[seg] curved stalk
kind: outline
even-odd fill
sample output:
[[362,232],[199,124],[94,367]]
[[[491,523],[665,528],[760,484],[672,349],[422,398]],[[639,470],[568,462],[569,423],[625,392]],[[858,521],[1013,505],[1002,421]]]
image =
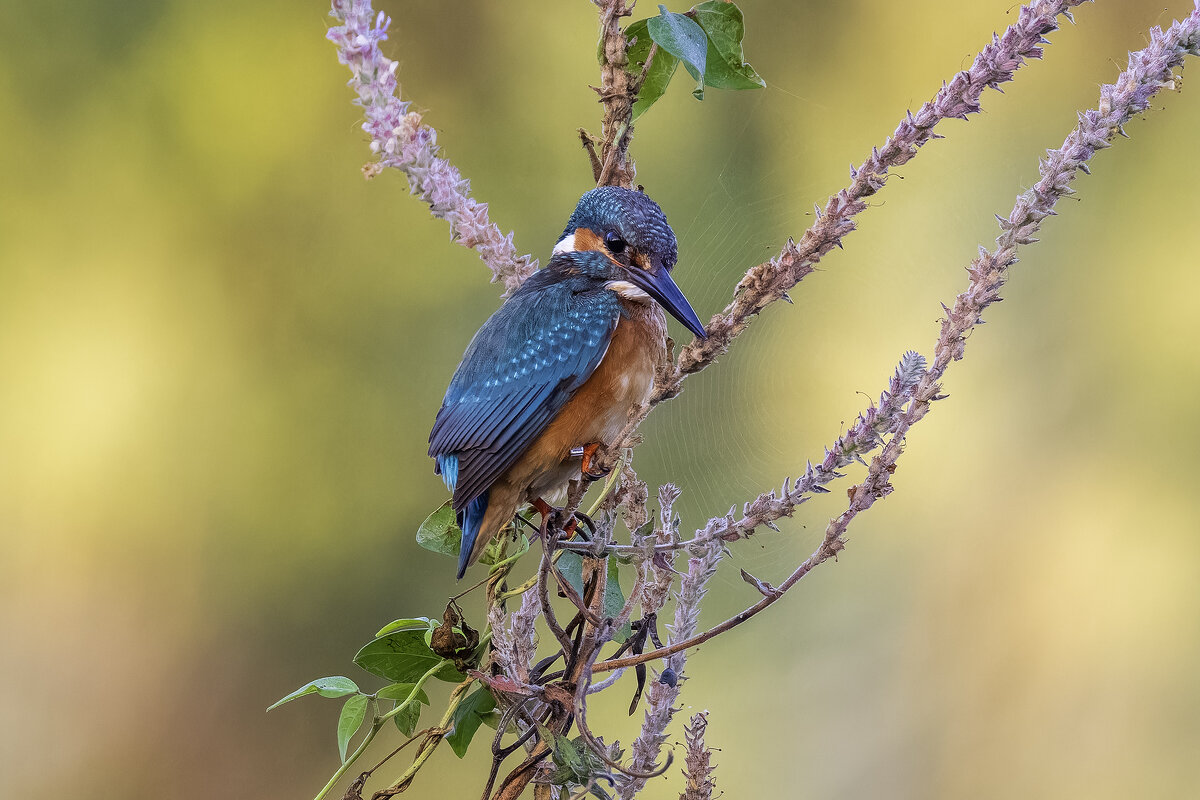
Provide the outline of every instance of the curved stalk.
[[374,715],[371,728],[355,750],[339,768],[313,800],[322,800],[346,773],[355,762],[365,751],[383,725],[401,711],[416,701],[423,686],[435,673],[451,662],[445,658],[421,676],[406,699],[391,710],[382,715]]

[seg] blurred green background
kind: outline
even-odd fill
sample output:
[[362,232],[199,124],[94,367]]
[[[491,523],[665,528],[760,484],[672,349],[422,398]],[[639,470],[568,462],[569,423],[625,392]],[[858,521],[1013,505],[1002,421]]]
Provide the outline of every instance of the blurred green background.
[[[366,142],[318,2],[88,2],[8,4],[0,76],[0,789],[3,797],[185,798],[311,796],[336,766],[336,701],[309,699],[267,715],[264,707],[313,676],[361,673],[349,659],[380,625],[399,615],[436,614],[455,586],[450,562],[415,547],[415,527],[445,496],[425,454],[426,433],[460,352],[499,296],[474,253],[455,246],[394,172],[363,182]],[[771,612],[700,650],[689,663],[685,711],[706,707],[726,797],[1063,798],[1187,797],[1200,782],[1200,467],[1197,185],[1200,97],[1185,83],[1104,153],[1015,269],[1011,284],[948,377],[949,399],[912,433],[890,497],[856,523],[844,558],[817,571]],[[679,482],[686,529],[795,474],[878,392],[904,349],[931,351],[941,307],[966,283],[963,268],[1035,175],[1041,150],[1058,143],[1153,26],[1190,12],[1185,0],[1128,0],[1084,6],[1046,51],[967,123],[951,121],[860,218],[861,228],[793,293],[795,305],[769,309],[726,358],[650,419],[637,463],[645,480]],[[747,55],[770,88],[694,99],[679,84],[639,123],[634,148],[641,181],[665,209],[682,241],[677,278],[703,318],[720,309],[744,268],[777,252],[866,154],[1016,15],[1008,2],[747,2]],[[502,227],[543,260],[590,177],[574,129],[598,126],[595,8],[585,1],[528,3],[393,1],[391,41],[403,87]],[[783,527],[735,547],[705,610],[714,622],[753,599],[737,567],[775,582],[809,551],[844,499],[840,486]],[[463,768],[444,747],[412,792],[417,797],[474,797],[486,772],[479,742]],[[620,714],[626,692],[593,725],[627,741],[636,728]],[[677,796],[675,768],[646,797]]]

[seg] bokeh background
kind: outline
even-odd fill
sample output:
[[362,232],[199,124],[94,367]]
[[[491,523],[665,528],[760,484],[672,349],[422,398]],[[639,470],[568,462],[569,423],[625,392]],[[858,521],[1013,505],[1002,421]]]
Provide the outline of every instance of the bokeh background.
[[[0,82],[0,796],[116,798],[311,797],[336,766],[336,701],[311,698],[265,715],[266,705],[314,676],[343,673],[374,686],[349,660],[380,625],[397,616],[435,614],[455,587],[449,562],[414,545],[417,523],[445,497],[424,451],[428,428],[458,356],[499,297],[474,253],[453,245],[396,173],[363,182],[366,142],[318,2],[98,2],[8,4]],[[1200,787],[1200,417],[1198,93],[1186,82],[1104,153],[1015,269],[1012,282],[949,376],[946,400],[912,434],[890,497],[857,521],[845,557],[818,570],[771,612],[700,650],[689,663],[685,702],[707,710],[726,797],[897,798],[1178,798]],[[797,473],[880,388],[904,349],[931,351],[941,307],[966,283],[963,268],[1035,175],[1041,150],[1057,145],[1150,29],[1191,10],[1186,0],[1127,0],[1084,6],[1046,51],[968,122],[953,121],[878,197],[854,235],[793,293],[795,305],[769,309],[724,360],[648,421],[637,464],[646,480],[679,482],[686,528]],[[634,147],[641,181],[666,210],[682,242],[678,279],[703,318],[722,307],[742,270],[779,250],[870,149],[1016,16],[1008,2],[748,2],[747,56],[770,85],[759,92],[713,92],[700,104],[679,84],[639,123]],[[544,259],[589,177],[574,129],[597,126],[594,8],[587,2],[506,3],[387,1],[402,84],[501,225]],[[737,545],[706,606],[714,622],[753,599],[737,567],[776,581],[809,551],[844,499],[840,487],[773,533]],[[475,797],[486,770],[478,745],[463,766],[443,747],[412,792],[419,797]],[[593,724],[628,741],[627,693]],[[676,797],[678,770],[645,796]]]

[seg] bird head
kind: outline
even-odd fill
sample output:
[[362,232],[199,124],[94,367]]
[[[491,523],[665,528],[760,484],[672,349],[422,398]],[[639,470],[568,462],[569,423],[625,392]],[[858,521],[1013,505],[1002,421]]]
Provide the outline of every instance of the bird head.
[[598,251],[604,253],[609,261],[605,285],[628,299],[644,302],[652,298],[698,337],[707,338],[703,325],[670,275],[677,258],[677,240],[660,207],[644,193],[609,185],[593,189],[582,196],[554,250],[555,254],[574,251]]

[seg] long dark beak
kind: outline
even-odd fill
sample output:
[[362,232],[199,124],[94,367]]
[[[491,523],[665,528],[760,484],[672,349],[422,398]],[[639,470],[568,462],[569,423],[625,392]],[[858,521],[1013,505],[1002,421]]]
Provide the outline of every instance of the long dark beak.
[[664,268],[660,268],[654,272],[635,268],[628,271],[630,279],[664,307],[672,315],[698,337],[702,339],[707,338],[704,326],[681,291],[672,279],[668,270]]

